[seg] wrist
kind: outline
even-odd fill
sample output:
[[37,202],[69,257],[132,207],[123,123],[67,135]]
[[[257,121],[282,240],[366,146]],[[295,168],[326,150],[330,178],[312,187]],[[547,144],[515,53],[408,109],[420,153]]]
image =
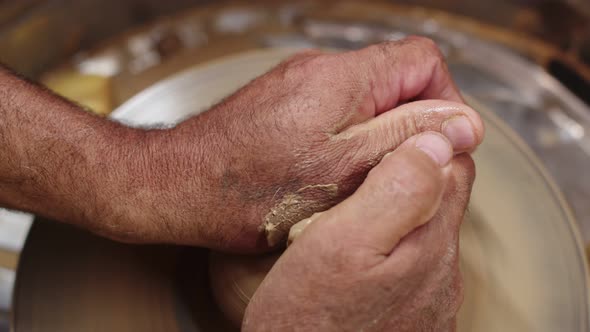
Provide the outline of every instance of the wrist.
[[[86,228],[94,232],[111,238],[131,240],[133,229],[128,223],[130,211],[134,211],[132,205],[126,205],[132,192],[133,175],[141,166],[141,161],[136,159],[134,163],[130,162],[132,153],[138,153],[142,150],[136,146],[141,140],[142,134],[140,130],[130,128],[94,117],[94,121],[87,123],[87,130],[92,133],[88,135],[82,135],[81,139],[75,140],[70,148],[75,154],[60,153],[63,163],[53,163],[60,168],[51,172],[58,175],[51,181],[43,183],[50,198],[48,202],[62,208],[48,217]],[[45,215],[48,207],[40,207],[40,213]]]
[[80,197],[92,197],[92,200],[80,200],[76,209],[83,220],[74,223],[81,223],[92,231],[106,237],[120,241],[134,243],[144,243],[167,242],[167,235],[158,229],[160,223],[157,218],[165,218],[162,214],[157,199],[158,193],[157,184],[161,175],[154,175],[154,168],[160,163],[153,158],[158,154],[160,137],[165,135],[165,131],[148,131],[114,124],[109,128],[102,128],[99,135],[100,139],[89,144],[85,149],[95,157],[88,158],[84,173],[78,175],[85,179],[85,185],[81,189]]
[[120,138],[120,142],[112,142],[113,151],[109,158],[113,164],[107,169],[114,170],[114,174],[97,174],[100,179],[108,179],[105,184],[112,189],[102,192],[104,202],[109,200],[108,207],[104,212],[113,228],[98,231],[111,238],[128,242],[147,243],[166,243],[207,245],[202,237],[202,226],[207,220],[207,197],[203,188],[208,186],[207,177],[203,171],[206,167],[202,158],[203,150],[203,142],[194,133],[189,136],[181,134],[177,129],[145,130],[131,129]]

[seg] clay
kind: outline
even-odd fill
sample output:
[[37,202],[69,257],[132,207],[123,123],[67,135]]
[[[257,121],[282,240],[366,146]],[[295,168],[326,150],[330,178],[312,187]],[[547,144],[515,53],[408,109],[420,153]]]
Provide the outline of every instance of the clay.
[[318,212],[313,215],[309,218],[307,218],[298,222],[290,228],[287,241],[287,246],[291,245],[297,238],[301,236],[305,229],[313,222],[319,218],[322,213],[323,212]]
[[265,233],[268,245],[273,247],[285,240],[291,227],[298,222],[304,219],[308,218],[316,212],[324,211],[330,208],[335,202],[338,192],[338,184],[319,184],[317,185],[309,185],[302,188],[293,193],[285,194],[280,202],[272,208],[270,212],[265,216],[264,222],[261,227]]

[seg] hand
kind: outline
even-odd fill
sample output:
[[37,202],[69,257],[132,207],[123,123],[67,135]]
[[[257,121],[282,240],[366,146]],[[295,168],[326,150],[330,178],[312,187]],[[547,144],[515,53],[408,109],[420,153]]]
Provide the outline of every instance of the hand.
[[[432,41],[422,38],[411,38],[398,42],[389,42],[346,53],[330,54],[312,51],[295,56],[249,84],[206,113],[191,119],[168,131],[154,131],[141,138],[144,148],[134,174],[136,185],[141,185],[140,194],[120,201],[121,220],[114,222],[119,234],[124,233],[131,242],[170,242],[243,252],[261,251],[281,243],[292,225],[316,212],[326,210],[352,194],[364,179],[367,173],[381,158],[411,136],[428,130],[446,133],[456,152],[471,151],[482,140],[483,128],[479,115],[465,104],[450,77],[440,52]],[[460,126],[465,130],[449,130]]]
[[353,195],[338,205],[316,217],[277,261],[256,292],[247,308],[243,325],[243,331],[289,331],[293,330],[350,331],[435,331],[454,330],[456,314],[462,301],[462,281],[458,266],[459,228],[467,206],[474,177],[474,165],[468,154],[462,154],[452,159],[452,149],[449,142],[440,134],[429,132],[411,138],[382,160],[369,174],[365,181]]

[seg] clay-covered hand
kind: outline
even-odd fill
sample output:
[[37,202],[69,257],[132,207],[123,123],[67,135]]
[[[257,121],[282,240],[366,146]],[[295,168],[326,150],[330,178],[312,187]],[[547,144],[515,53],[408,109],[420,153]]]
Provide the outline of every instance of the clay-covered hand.
[[474,177],[474,165],[468,154],[462,154],[452,159],[452,147],[445,137],[437,133],[428,132],[410,138],[394,152],[385,156],[369,174],[365,181],[353,195],[338,205],[314,218],[275,264],[256,292],[247,308],[243,324],[243,331],[446,331],[455,329],[455,317],[462,300],[462,281],[458,266],[458,233],[468,202]]
[[169,242],[210,247],[223,250],[246,252],[262,251],[283,242],[290,227],[296,222],[333,206],[352,194],[363,181],[367,173],[381,158],[411,136],[429,130],[444,133],[451,141],[456,152],[472,150],[482,140],[483,128],[479,115],[464,103],[451,78],[441,53],[431,40],[415,37],[396,42],[387,42],[356,51],[341,53],[326,53],[311,51],[294,56],[252,82],[204,114],[188,120],[171,130],[150,132],[143,140],[147,146],[134,176],[142,187],[139,194],[127,197],[119,215],[132,215],[131,222],[122,222],[117,230],[128,235],[128,240],[142,242]]

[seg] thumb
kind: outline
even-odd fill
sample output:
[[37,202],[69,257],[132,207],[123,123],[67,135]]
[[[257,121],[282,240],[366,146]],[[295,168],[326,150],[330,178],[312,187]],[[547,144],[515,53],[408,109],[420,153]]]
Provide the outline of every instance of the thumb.
[[323,213],[317,222],[309,225],[305,232],[327,234],[334,239],[352,239],[355,245],[360,245],[375,250],[380,254],[388,255],[404,236],[430,220],[439,208],[451,168],[450,161],[454,154],[450,143],[443,135],[433,132],[427,132],[410,138],[395,151],[385,156],[377,166],[370,171],[365,181],[353,195],[337,206]]

